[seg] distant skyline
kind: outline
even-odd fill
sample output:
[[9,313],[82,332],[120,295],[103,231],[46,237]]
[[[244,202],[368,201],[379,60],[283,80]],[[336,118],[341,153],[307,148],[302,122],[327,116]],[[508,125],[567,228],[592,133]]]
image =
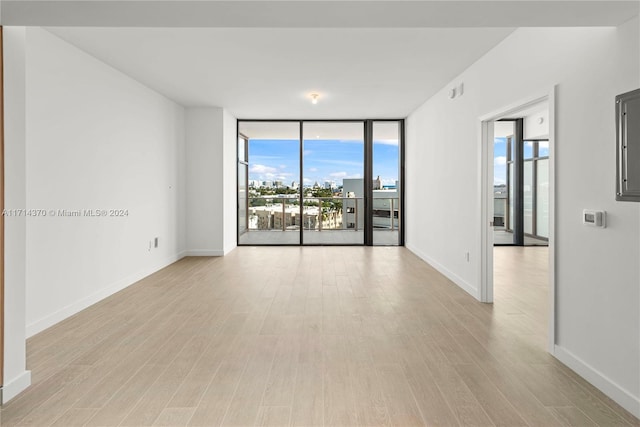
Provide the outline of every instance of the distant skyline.
[[[321,185],[328,181],[334,181],[336,185],[341,186],[344,178],[363,178],[364,168],[364,141],[315,139],[304,140],[304,180],[303,185],[312,185],[316,182]],[[279,140],[249,139],[249,180],[266,181],[282,181],[288,186],[293,181],[300,183],[299,149],[299,140]],[[380,176],[383,185],[394,185],[398,178],[398,147],[397,142],[389,141],[374,141],[374,157],[373,178]]]

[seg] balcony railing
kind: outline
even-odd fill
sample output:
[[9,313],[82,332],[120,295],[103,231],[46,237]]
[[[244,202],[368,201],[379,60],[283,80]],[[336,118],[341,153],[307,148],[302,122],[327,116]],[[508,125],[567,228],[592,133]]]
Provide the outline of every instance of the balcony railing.
[[[308,231],[339,230],[350,231],[358,231],[364,228],[364,197],[304,197],[302,202],[303,206],[302,213],[300,209],[300,197],[268,196],[254,196],[247,199],[247,229],[251,231],[260,230],[277,230],[282,231],[302,229]],[[399,198],[374,198],[372,207],[373,215],[373,228],[378,231],[389,230],[394,231],[399,229]]]
[[493,217],[494,230],[504,230],[508,229],[508,198],[494,198],[494,219]]
[[300,229],[320,231],[325,230],[359,230],[362,226],[361,208],[363,204],[362,198],[348,197],[303,197],[303,208],[300,212],[300,197],[266,196],[254,196],[247,199],[247,230],[279,230],[283,231]]
[[386,198],[374,197],[373,202],[373,224],[374,230],[389,230],[394,231],[399,228],[399,198]]

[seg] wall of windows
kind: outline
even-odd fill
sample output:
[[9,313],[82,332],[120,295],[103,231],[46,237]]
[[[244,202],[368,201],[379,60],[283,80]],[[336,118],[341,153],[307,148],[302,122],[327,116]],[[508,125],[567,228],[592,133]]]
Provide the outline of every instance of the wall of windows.
[[310,121],[272,121],[238,120],[238,245],[403,245],[402,222],[402,166],[403,120]]

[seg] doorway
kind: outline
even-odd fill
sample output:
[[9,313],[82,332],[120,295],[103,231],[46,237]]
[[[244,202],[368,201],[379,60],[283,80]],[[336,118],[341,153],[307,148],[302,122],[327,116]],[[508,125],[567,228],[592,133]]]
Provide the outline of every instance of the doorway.
[[[494,303],[494,280],[503,280],[505,271],[509,272],[510,280],[530,279],[535,276],[548,298],[548,325],[546,337],[548,350],[553,353],[555,322],[554,242],[553,238],[554,222],[554,105],[555,99],[554,91],[514,105],[481,118],[482,193],[481,302]],[[527,264],[528,257],[536,262],[539,270],[533,275]],[[494,262],[509,263],[496,266]]]

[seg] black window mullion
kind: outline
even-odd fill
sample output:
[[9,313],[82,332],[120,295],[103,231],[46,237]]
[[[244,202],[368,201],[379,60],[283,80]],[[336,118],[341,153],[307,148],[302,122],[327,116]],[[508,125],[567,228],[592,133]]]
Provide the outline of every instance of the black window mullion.
[[515,132],[513,144],[514,166],[514,240],[515,245],[520,246],[524,245],[524,184],[524,152],[523,119],[517,119],[515,122]]
[[364,194],[364,207],[365,211],[364,220],[364,242],[365,246],[373,246],[373,177],[373,144],[372,140],[373,136],[373,120],[366,120],[364,123],[364,178],[363,186]]
[[304,162],[303,158],[304,150],[303,127],[303,122],[299,120],[299,190],[299,213],[300,217],[299,222],[299,245],[303,246],[304,242],[304,201],[304,177],[303,170]]

